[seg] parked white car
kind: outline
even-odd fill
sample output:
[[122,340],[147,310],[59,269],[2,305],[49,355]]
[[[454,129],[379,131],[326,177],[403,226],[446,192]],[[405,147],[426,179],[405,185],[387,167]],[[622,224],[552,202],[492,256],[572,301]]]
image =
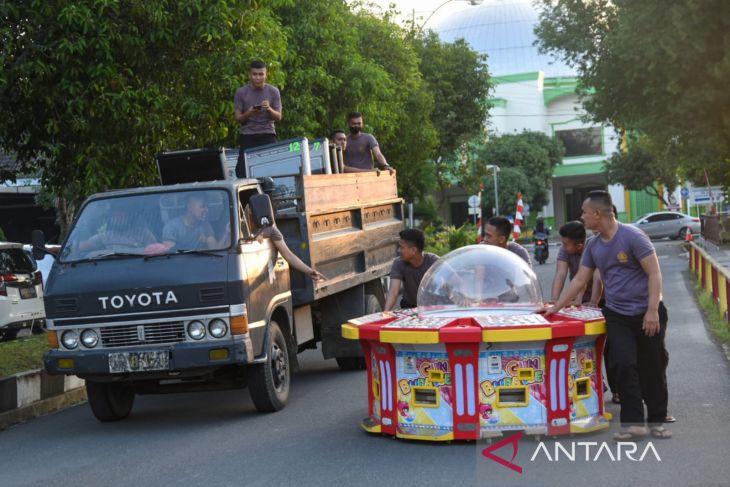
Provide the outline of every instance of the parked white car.
[[700,232],[701,226],[700,218],[690,216],[679,212],[663,211],[644,215],[636,219],[631,225],[641,229],[651,238],[659,238],[668,237],[674,239],[684,239],[689,226],[693,235]]
[[41,272],[37,270],[32,259],[24,252],[22,244],[14,243],[0,242],[0,335],[2,340],[9,340],[13,338],[23,329],[40,329],[45,318],[45,313],[43,301],[43,288]]

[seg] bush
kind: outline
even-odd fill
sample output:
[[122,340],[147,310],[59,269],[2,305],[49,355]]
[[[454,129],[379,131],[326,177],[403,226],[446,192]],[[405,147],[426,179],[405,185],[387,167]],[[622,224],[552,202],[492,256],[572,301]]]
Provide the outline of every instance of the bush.
[[466,223],[460,227],[449,226],[440,228],[430,225],[424,229],[426,236],[426,251],[431,252],[440,256],[464,246],[474,244],[476,240],[477,229],[474,225]]

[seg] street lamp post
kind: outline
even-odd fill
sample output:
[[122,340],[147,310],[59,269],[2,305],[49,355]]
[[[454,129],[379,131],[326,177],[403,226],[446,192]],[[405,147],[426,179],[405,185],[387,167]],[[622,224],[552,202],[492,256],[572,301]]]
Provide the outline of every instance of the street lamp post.
[[[432,11],[430,13],[426,19],[422,22],[417,31],[416,34],[419,35],[421,34],[425,26],[434,14],[444,6],[447,4],[458,0],[446,0]],[[475,6],[481,4],[483,0],[460,0],[463,1],[467,1],[470,5]],[[415,10],[414,8],[413,17],[413,25],[415,29]]]
[[498,215],[499,206],[498,205],[498,193],[497,174],[500,170],[499,166],[490,164],[486,165],[486,170],[493,170],[494,187],[495,199],[495,207],[493,211],[493,215],[496,216]]

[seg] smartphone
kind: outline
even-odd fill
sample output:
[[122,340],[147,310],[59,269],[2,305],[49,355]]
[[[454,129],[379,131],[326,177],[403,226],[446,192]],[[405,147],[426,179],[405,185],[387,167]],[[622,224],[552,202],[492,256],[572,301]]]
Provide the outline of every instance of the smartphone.
[[262,109],[262,105],[254,105],[252,108],[255,110],[260,111]]

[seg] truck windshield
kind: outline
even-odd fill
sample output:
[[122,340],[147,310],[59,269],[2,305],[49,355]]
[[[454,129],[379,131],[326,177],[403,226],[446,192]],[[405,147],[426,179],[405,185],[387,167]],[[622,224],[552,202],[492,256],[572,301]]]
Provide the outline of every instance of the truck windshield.
[[181,253],[188,250],[221,250],[229,248],[232,244],[230,218],[230,198],[225,190],[192,190],[184,191],[133,195],[100,199],[89,202],[83,209],[77,220],[61,253],[60,262],[69,262],[113,256],[132,257]]

